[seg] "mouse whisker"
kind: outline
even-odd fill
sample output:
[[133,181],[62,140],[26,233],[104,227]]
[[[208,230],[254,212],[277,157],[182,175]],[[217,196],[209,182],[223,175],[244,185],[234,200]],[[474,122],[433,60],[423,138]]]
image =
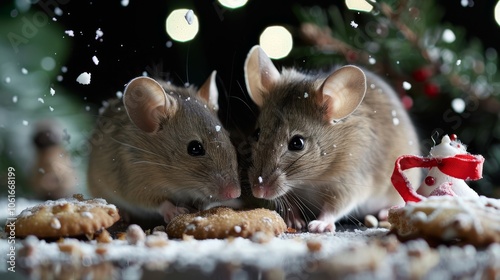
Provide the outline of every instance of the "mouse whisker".
[[153,155],[158,156],[158,154],[156,153],[154,153],[145,149],[140,148],[123,142],[119,141],[116,139],[112,137],[111,139],[116,142],[120,144],[137,150]]
[[136,164],[145,164],[143,163],[147,164],[156,165],[164,167],[171,168],[171,166],[166,164],[160,163],[150,161],[146,161],[144,160],[142,161],[134,161],[131,163]]
[[[297,162],[305,156],[306,155],[305,153],[303,154],[294,160],[289,164],[283,168],[284,172],[288,173],[289,169]],[[286,154],[284,153],[281,157],[285,156]]]
[[[307,205],[315,206],[314,204],[310,204],[310,202],[303,198],[301,198],[295,195],[292,194],[287,196],[287,200],[288,200],[295,205],[300,212],[302,216],[306,222],[309,222],[309,218],[310,216],[314,217],[316,216],[315,212]],[[307,214],[310,213],[311,215]]]
[[363,225],[363,223],[353,215],[346,215],[344,218],[346,219],[354,225],[356,226],[356,229],[362,229]]

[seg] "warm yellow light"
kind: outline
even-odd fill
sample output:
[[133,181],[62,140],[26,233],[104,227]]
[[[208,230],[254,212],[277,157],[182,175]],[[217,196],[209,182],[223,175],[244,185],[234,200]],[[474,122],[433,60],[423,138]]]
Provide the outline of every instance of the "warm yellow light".
[[494,16],[495,20],[499,26],[500,24],[500,1],[498,1],[494,9]]
[[259,43],[261,47],[270,58],[277,59],[283,58],[289,54],[293,46],[293,41],[291,33],[287,29],[282,26],[270,26],[265,29],[260,36]]
[[231,9],[235,9],[244,6],[247,2],[249,0],[218,0],[219,3],[223,6]]
[[166,30],[168,34],[173,40],[181,42],[185,42],[191,40],[195,37],[198,32],[199,28],[199,24],[197,16],[191,10],[185,9],[177,9],[170,13],[166,20]]
[[371,4],[370,4],[365,0],[346,0],[345,2],[347,7],[351,10],[361,11],[364,12],[368,12],[372,11],[373,7]]

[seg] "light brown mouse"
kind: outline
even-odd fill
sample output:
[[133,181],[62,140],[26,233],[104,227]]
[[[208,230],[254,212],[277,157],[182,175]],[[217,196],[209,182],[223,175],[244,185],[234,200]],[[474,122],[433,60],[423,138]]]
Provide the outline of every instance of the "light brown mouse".
[[[362,217],[404,203],[391,184],[390,179],[397,157],[404,154],[420,154],[419,142],[412,122],[393,89],[379,77],[372,73],[354,66],[345,66],[328,73],[302,73],[292,68],[284,68],[280,73],[266,54],[258,45],[250,50],[246,59],[244,69],[248,93],[260,110],[251,154],[252,164],[247,172],[254,197],[273,201],[289,226],[299,229],[307,229],[311,232],[324,232],[335,231],[335,223],[347,215]],[[410,170],[408,176],[412,182],[420,182],[420,172]]]
[[124,90],[123,99],[112,100],[98,119],[96,127],[90,140],[91,148],[88,170],[88,184],[91,195],[104,198],[132,216],[148,218],[160,214],[166,223],[179,214],[201,209],[212,203],[234,199],[240,196],[240,189],[236,153],[228,134],[217,117],[218,97],[214,71],[199,90],[192,86],[186,87],[178,87],[166,82],[159,81],[146,77],[139,77],[130,81]]

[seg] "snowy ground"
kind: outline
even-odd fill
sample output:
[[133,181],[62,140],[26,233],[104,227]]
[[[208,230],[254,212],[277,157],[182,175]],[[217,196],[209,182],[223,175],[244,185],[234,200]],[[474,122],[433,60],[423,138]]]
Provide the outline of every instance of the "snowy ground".
[[[418,240],[403,244],[388,234],[388,229],[357,229],[350,231],[342,231],[331,234],[284,234],[275,238],[250,240],[241,238],[226,240],[168,240],[161,236],[147,237],[145,242],[133,245],[126,241],[116,239],[107,244],[66,238],[62,243],[44,241],[36,239],[16,240],[15,273],[8,270],[11,266],[8,262],[10,247],[7,239],[0,239],[0,279],[39,279],[43,278],[68,279],[93,279],[98,278],[113,279],[152,279],[168,277],[172,279],[327,279],[349,276],[353,279],[432,279],[449,279],[458,277],[494,279],[500,277],[500,244],[495,244],[480,250],[471,246],[430,248],[424,241]],[[17,206],[19,211],[36,203],[19,200]]]

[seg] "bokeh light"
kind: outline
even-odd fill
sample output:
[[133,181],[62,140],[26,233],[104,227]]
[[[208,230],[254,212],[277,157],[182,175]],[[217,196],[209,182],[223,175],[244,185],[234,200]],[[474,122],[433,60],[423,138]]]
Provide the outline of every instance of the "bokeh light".
[[347,7],[351,10],[353,10],[365,12],[369,12],[373,10],[373,6],[370,4],[365,0],[346,0],[345,2]]
[[260,36],[259,44],[269,57],[275,59],[279,59],[285,57],[289,54],[292,49],[293,45],[293,39],[291,33],[287,29],[282,26],[270,26],[265,29]]
[[197,16],[191,12],[187,9],[177,9],[170,13],[166,20],[166,31],[169,36],[174,40],[180,42],[184,42],[192,40],[198,32],[199,28],[199,24]]
[[219,3],[223,6],[227,8],[234,9],[239,8],[243,6],[247,3],[248,0],[218,0]]
[[499,0],[495,6],[494,11],[494,16],[495,20],[499,26],[500,24],[500,2]]

